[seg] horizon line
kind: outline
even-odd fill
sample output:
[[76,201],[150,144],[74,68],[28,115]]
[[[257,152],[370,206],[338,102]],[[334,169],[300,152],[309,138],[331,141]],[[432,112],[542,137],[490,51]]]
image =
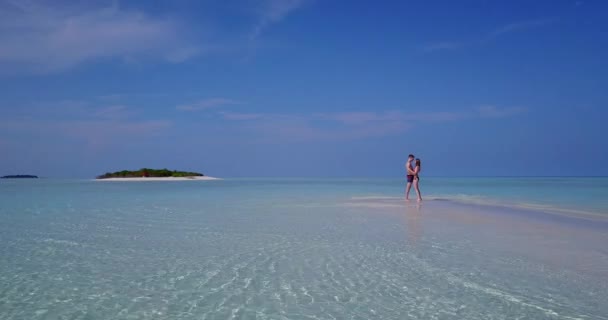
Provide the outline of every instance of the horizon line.
[[[225,176],[221,179],[396,179],[401,179],[405,177],[389,176]],[[458,179],[467,178],[608,178],[608,175],[562,175],[564,176],[556,175],[516,175],[512,176],[502,175],[468,175],[464,176],[438,175],[429,175],[423,177],[428,178],[460,178]],[[52,177],[36,175],[38,179],[76,180],[88,179],[92,179],[96,177]],[[9,175],[4,175],[0,177],[8,176],[12,176],[13,174]]]

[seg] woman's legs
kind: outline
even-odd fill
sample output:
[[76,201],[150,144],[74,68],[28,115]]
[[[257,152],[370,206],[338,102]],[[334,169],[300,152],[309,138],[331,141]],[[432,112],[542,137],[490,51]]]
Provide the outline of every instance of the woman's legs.
[[420,190],[419,185],[419,179],[415,179],[414,182],[414,186],[417,196],[418,201],[421,201],[422,199]]

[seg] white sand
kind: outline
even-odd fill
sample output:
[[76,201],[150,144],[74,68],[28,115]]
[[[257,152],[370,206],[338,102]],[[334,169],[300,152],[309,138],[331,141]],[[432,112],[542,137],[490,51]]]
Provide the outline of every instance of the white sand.
[[148,177],[126,178],[117,178],[97,179],[94,180],[98,181],[139,181],[137,182],[146,181],[188,181],[199,180],[197,181],[206,180],[222,180],[214,177],[202,176],[197,176],[195,177]]

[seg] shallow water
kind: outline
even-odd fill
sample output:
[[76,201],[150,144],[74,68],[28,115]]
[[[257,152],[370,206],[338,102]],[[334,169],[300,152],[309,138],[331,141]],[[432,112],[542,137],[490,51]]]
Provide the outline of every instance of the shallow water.
[[0,319],[406,319],[608,319],[608,307],[604,300],[608,293],[608,226],[604,220],[589,220],[500,207],[465,205],[443,201],[428,201],[420,205],[395,199],[394,181],[371,180],[247,180],[127,183],[111,182],[32,180],[0,183]]

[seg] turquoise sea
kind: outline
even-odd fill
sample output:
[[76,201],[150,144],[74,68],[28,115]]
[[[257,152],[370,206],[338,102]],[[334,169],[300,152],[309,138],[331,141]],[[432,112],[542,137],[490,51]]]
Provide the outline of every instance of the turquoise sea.
[[229,179],[213,181],[151,182],[110,182],[83,180],[0,180],[0,319],[479,319],[608,319],[608,178],[422,178],[423,203],[403,201],[404,183],[398,179]]

